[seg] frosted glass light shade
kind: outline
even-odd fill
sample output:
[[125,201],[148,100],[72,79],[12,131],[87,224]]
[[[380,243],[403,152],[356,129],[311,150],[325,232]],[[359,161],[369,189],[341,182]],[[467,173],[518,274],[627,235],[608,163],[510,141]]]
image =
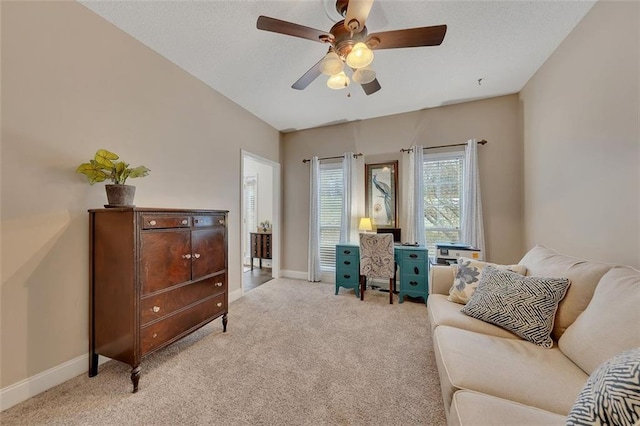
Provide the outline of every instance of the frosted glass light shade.
[[327,82],[327,86],[332,89],[338,90],[343,89],[349,85],[350,81],[344,72],[340,72],[338,74],[330,76]]
[[354,82],[360,84],[364,84],[372,82],[376,78],[376,74],[374,70],[369,67],[365,67],[357,69],[353,74],[352,78]]
[[334,75],[338,74],[342,71],[344,67],[344,63],[336,53],[332,51],[325,56],[320,64],[320,70],[323,74],[328,75]]
[[370,218],[364,217],[365,218],[361,218],[359,224],[359,228],[358,226],[359,231],[367,232],[372,230],[372,222]]
[[357,42],[353,48],[346,58],[346,63],[352,68],[362,68],[368,66],[374,60],[374,55],[372,51],[362,42]]

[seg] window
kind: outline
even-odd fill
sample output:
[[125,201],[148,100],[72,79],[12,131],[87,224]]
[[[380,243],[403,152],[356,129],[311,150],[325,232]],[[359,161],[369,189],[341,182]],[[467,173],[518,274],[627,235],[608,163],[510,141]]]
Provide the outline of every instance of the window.
[[319,185],[320,201],[319,205],[320,239],[320,259],[321,271],[335,271],[335,247],[338,243],[340,237],[341,217],[343,197],[343,180],[342,163],[321,163],[319,171]]
[[460,234],[463,185],[464,152],[453,153],[424,155],[424,197],[426,241],[428,250],[435,254],[435,242],[460,242]]
[[257,217],[256,198],[257,182],[255,176],[248,176],[244,178],[244,206],[245,210],[244,215],[244,226],[245,224],[244,237],[245,240],[244,245],[244,255],[246,263],[248,264],[250,260],[251,243],[250,238],[250,232],[256,232],[257,226]]

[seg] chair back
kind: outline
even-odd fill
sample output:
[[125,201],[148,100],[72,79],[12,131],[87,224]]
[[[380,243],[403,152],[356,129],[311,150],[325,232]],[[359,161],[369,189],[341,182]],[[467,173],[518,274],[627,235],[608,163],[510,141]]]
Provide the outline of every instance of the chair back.
[[394,277],[395,268],[394,257],[394,246],[392,234],[360,234],[360,275],[364,275],[368,278],[385,278],[390,279]]

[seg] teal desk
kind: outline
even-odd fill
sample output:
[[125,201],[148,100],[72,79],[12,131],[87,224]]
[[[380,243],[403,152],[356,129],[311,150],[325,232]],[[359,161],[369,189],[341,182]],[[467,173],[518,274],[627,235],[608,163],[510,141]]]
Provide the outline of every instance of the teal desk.
[[[396,287],[399,297],[399,303],[403,302],[404,296],[417,297],[423,298],[426,305],[428,297],[428,275],[429,269],[428,252],[425,246],[407,246],[395,245],[394,250],[394,258],[399,271],[396,275]],[[357,298],[359,294],[359,244],[338,244],[336,248],[336,259],[335,294],[337,295],[340,287],[355,290]]]

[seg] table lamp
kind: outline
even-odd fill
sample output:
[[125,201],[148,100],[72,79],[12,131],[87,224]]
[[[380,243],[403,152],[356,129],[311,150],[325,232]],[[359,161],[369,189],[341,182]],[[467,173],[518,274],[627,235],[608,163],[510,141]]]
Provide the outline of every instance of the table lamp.
[[368,233],[372,231],[373,230],[372,225],[371,219],[367,217],[365,217],[360,219],[359,226],[359,231],[363,233]]

